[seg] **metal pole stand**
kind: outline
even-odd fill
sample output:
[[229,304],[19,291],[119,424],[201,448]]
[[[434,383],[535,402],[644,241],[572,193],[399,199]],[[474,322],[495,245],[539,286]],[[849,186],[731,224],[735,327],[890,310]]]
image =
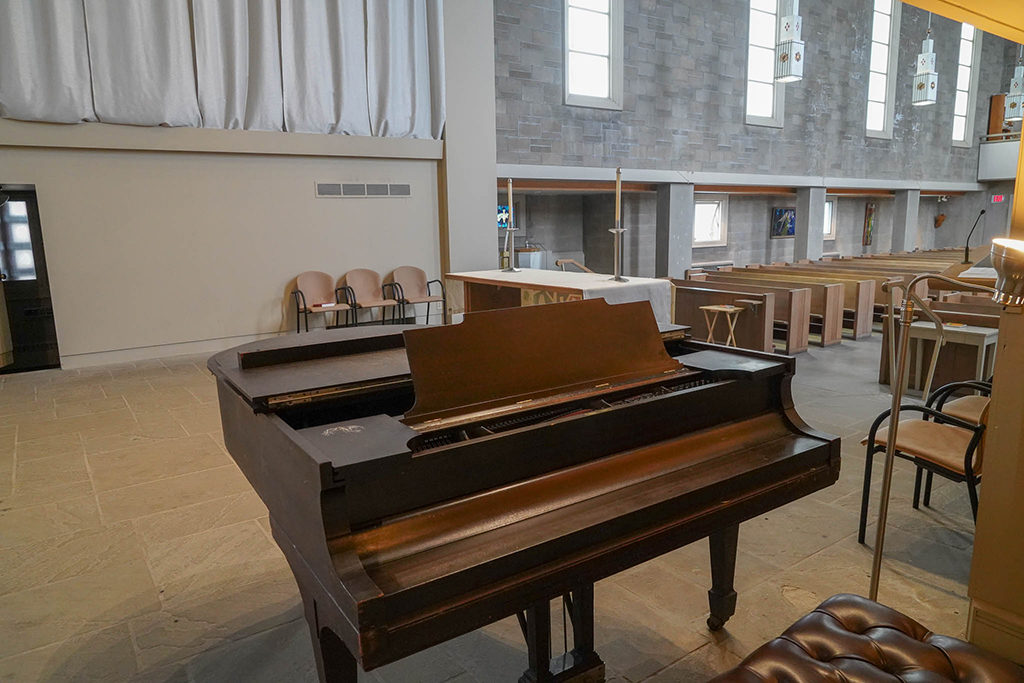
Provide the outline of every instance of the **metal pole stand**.
[[627,230],[621,227],[619,219],[617,219],[614,228],[608,230],[614,235],[614,275],[610,280],[618,282],[629,282],[626,278],[622,277],[622,250],[621,246],[622,234]]
[[514,267],[515,260],[514,249],[514,238],[513,234],[517,229],[513,224],[511,214],[510,214],[508,227],[506,229],[504,251],[508,259],[506,267],[503,268],[501,272],[520,272],[520,269]]

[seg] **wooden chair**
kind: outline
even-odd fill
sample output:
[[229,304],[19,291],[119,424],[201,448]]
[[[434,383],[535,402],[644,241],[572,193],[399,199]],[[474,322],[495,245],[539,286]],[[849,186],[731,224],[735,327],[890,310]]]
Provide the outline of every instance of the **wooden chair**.
[[[402,266],[395,269],[391,276],[391,283],[394,288],[394,294],[400,305],[399,316],[403,321],[406,316],[405,306],[411,306],[415,323],[415,304],[426,303],[425,324],[429,324],[430,304],[436,302],[441,304],[442,323],[447,323],[446,293],[442,280],[436,279],[428,281],[426,273],[420,268],[413,266]],[[430,286],[437,283],[441,294],[432,294]]]
[[334,280],[332,276],[320,271],[305,271],[297,276],[295,288],[292,292],[296,307],[296,332],[301,332],[300,325],[303,315],[305,320],[305,331],[309,331],[308,321],[310,313],[334,313],[335,326],[339,325],[338,314],[344,312],[346,325],[350,323],[349,317],[353,308],[346,297],[344,302],[339,297],[339,292],[334,286]]
[[381,325],[385,323],[385,312],[390,309],[392,322],[399,308],[399,302],[394,296],[394,283],[382,284],[381,276],[375,271],[368,269],[360,268],[348,271],[339,281],[338,290],[346,290],[350,297],[350,303],[357,317],[359,309],[366,309],[381,308]]
[[[931,474],[937,474],[953,481],[967,483],[973,517],[977,518],[978,497],[977,488],[982,473],[983,438],[987,421],[988,408],[987,403],[975,423],[943,412],[931,406],[903,405],[900,412],[921,412],[923,419],[901,419],[896,442],[896,455],[912,462],[919,468],[915,481],[914,508],[918,507],[922,470],[929,473],[929,486]],[[872,425],[868,435],[861,443],[867,446],[858,541],[864,544],[871,479],[872,461],[875,453],[886,451],[889,427],[881,427],[881,423],[889,417],[891,410],[886,410],[878,416]],[[926,505],[930,500],[930,485],[926,491]]]

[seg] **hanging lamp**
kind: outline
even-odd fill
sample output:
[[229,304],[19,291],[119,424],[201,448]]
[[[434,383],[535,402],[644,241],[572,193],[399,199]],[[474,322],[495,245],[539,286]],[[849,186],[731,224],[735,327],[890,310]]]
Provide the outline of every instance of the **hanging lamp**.
[[1005,98],[1004,109],[1004,120],[1007,122],[1024,121],[1024,44],[1019,49],[1019,54],[1018,58],[1011,81],[1009,91]]
[[804,56],[804,43],[801,39],[802,25],[802,20],[799,14],[799,0],[779,0],[780,15],[777,26],[777,35],[775,73],[775,82],[786,83],[799,81],[803,78]]
[[922,52],[918,55],[912,95],[912,105],[917,106],[927,106],[937,103],[937,83],[938,75],[935,69],[936,65],[936,56],[933,41],[931,37],[931,13],[929,13],[926,37],[922,43]]

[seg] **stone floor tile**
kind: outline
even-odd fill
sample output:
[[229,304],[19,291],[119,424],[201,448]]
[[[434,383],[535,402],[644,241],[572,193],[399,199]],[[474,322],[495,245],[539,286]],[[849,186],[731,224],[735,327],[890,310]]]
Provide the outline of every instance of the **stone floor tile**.
[[285,561],[281,558],[234,565],[187,576],[162,588],[163,609],[152,612],[130,621],[141,667],[149,667],[187,659],[228,643],[299,618],[303,614],[301,601],[293,576]]
[[148,411],[185,406],[198,403],[196,397],[185,388],[180,386],[170,386],[152,390],[149,392],[126,395],[127,404],[135,411]]
[[0,657],[5,657],[87,633],[124,623],[129,619],[159,610],[160,605],[158,595],[140,552],[138,558],[128,562],[115,564],[105,570],[83,574],[72,578],[0,597],[0,633],[5,634],[0,640]]
[[190,435],[220,433],[221,427],[220,413],[217,403],[208,402],[205,403],[170,409],[170,413]]
[[304,620],[296,620],[234,642],[199,655],[187,665],[192,678],[197,681],[243,681],[247,683],[314,682],[318,679],[308,628]]
[[254,519],[227,526],[212,529],[162,543],[154,543],[147,546],[147,556],[152,576],[160,587],[192,575],[254,561],[269,560],[280,557],[281,552],[267,537],[263,530]]
[[118,396],[110,398],[106,397],[64,401],[59,399],[55,403],[56,418],[74,417],[125,408],[126,404],[123,398]]
[[100,508],[104,521],[109,523],[187,506],[232,494],[251,490],[250,485],[234,464],[225,466],[103,492],[98,493]]
[[72,638],[27,652],[0,660],[0,680],[10,683],[35,683],[47,681],[122,681],[132,679],[136,674],[136,659],[127,624],[121,623],[114,626]]
[[[444,646],[437,646],[376,669],[373,673],[376,679],[384,683],[433,683],[439,681],[451,681],[468,674],[458,662],[452,657]],[[498,677],[513,679],[512,675]],[[301,622],[305,627],[305,620]]]
[[267,517],[267,509],[254,491],[250,490],[183,507],[134,519],[135,528],[144,542],[152,544],[169,541],[212,529],[231,525],[248,520],[258,520],[261,524]]
[[89,479],[84,455],[66,455],[22,461],[18,460],[15,467],[13,488],[8,495],[0,495],[0,508],[20,508],[33,506],[75,498],[93,493],[92,485]]
[[62,455],[77,455],[85,452],[82,440],[77,432],[47,436],[29,441],[18,441],[16,451],[19,461],[23,462],[31,459],[44,458]]
[[141,544],[131,525],[126,522],[111,526],[72,532],[61,536],[19,545],[0,551],[0,595],[7,594],[72,578],[86,573],[108,571],[116,565],[129,564],[143,557]]
[[174,439],[169,439],[156,444],[148,443],[119,450],[87,456],[89,469],[96,491],[106,491],[232,464],[230,457],[207,435]]
[[96,436],[121,433],[130,429],[136,421],[128,409],[119,409],[72,417],[48,420],[42,422],[19,425],[18,436],[18,441],[27,441],[47,436],[79,432],[86,436]]
[[742,658],[726,649],[709,643],[679,660],[644,681],[647,683],[704,683],[718,674],[734,667],[741,662]]
[[89,495],[57,502],[14,509],[0,509],[0,549],[32,542],[46,541],[54,537],[73,532],[98,528],[100,524],[99,508],[95,496]]

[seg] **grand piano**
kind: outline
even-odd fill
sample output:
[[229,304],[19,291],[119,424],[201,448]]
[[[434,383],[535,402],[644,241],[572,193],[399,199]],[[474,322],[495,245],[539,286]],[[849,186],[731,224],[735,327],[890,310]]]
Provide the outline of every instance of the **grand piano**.
[[[322,681],[355,683],[358,666],[370,670],[515,614],[527,640],[528,666],[519,681],[603,681],[604,665],[594,648],[594,584],[599,580],[704,537],[710,538],[709,629],[720,629],[736,609],[733,582],[739,523],[834,483],[839,474],[839,439],[810,429],[793,410],[790,388],[794,359],[703,344],[659,328],[647,302],[610,305],[600,299],[468,314],[459,325],[360,327],[281,337],[242,346],[211,357],[209,367],[216,377],[226,447],[269,509],[272,532],[293,570],[302,597]],[[572,650],[553,657],[550,644],[550,603],[561,597],[572,625]],[[497,680],[519,672],[494,672]]]

